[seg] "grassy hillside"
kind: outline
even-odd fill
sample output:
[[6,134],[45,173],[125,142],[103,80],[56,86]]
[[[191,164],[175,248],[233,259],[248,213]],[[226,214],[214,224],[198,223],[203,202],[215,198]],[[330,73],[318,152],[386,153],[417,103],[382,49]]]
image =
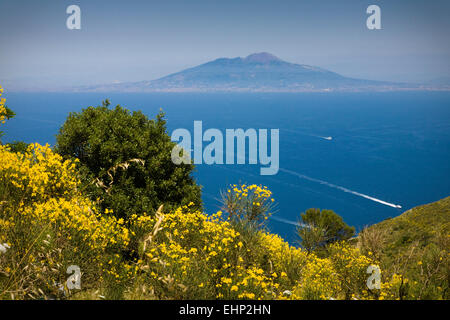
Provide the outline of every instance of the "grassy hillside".
[[392,255],[404,250],[413,244],[417,244],[420,248],[433,243],[440,243],[442,234],[449,234],[450,228],[450,196],[436,202],[416,207],[407,211],[395,218],[388,219],[372,227],[386,233],[386,238],[388,245],[384,251]]
[[358,238],[358,244],[364,253],[373,254],[380,263],[385,277],[390,277],[395,274],[402,274],[407,281],[403,285],[405,297],[424,299],[444,298],[448,299],[449,295],[448,287],[450,272],[449,258],[450,236],[450,196],[436,202],[416,207],[407,211],[395,218],[388,219],[363,230]]

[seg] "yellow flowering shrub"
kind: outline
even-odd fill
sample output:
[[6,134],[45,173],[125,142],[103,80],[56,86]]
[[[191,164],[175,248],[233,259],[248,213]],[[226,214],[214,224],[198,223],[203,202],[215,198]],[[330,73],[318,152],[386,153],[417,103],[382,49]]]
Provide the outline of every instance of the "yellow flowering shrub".
[[351,245],[346,242],[337,242],[328,246],[329,258],[338,277],[339,285],[341,289],[339,293],[341,296],[338,298],[347,299],[353,298],[356,299],[363,299],[374,298],[376,293],[372,294],[368,291],[367,280],[370,276],[367,272],[368,267],[371,265],[377,266],[378,264],[372,257],[361,254],[360,250]]
[[6,99],[2,98],[1,97],[3,93],[3,89],[0,85],[0,124],[4,124],[6,119],[7,109],[6,111],[5,105]]
[[130,228],[134,234],[142,234],[142,228],[155,231],[150,232],[150,237],[144,239],[145,249],[141,251],[140,269],[144,270],[158,297],[163,298],[171,297],[176,298],[210,298],[212,294],[216,297],[225,295],[221,287],[223,278],[231,277],[230,272],[244,263],[239,257],[239,253],[242,249],[243,244],[239,240],[239,233],[234,230],[228,222],[220,219],[222,212],[209,216],[197,211],[191,211],[188,206],[178,208],[175,212],[153,217],[145,216],[134,216]]
[[31,203],[45,201],[53,197],[71,197],[76,190],[78,183],[79,183],[76,177],[75,162],[63,161],[62,157],[52,152],[48,145],[43,146],[37,144],[30,144],[25,154],[9,152],[8,146],[0,146],[0,170],[1,190],[3,197],[7,198],[15,204],[22,203]]
[[221,211],[209,217],[200,212],[190,210],[188,206],[184,206],[171,213],[148,216],[134,216],[130,228],[132,234],[141,235],[141,258],[138,264],[140,271],[144,276],[147,289],[155,294],[157,298],[196,299],[341,299],[354,297],[358,299],[369,298],[365,285],[368,277],[366,270],[373,260],[360,254],[358,250],[343,244],[337,244],[330,248],[332,255],[328,258],[322,259],[290,245],[278,236],[264,231],[257,231],[257,241],[250,245],[245,237],[235,230],[229,220],[223,220]]
[[[264,264],[262,259],[257,259],[241,234],[234,229],[230,221],[223,219],[220,211],[210,216],[200,212],[190,210],[190,206],[184,206],[171,213],[157,215],[153,217],[145,216],[134,216],[130,228],[131,232],[136,235],[147,235],[142,237],[144,246],[141,250],[141,259],[138,264],[141,271],[145,276],[145,282],[158,298],[193,299],[274,299],[281,289],[280,284],[281,278],[286,284],[287,274],[280,268],[275,268],[268,263]],[[264,248],[259,256],[267,256],[268,252]],[[146,228],[148,233],[143,232]],[[272,259],[276,259],[275,254]]]
[[239,185],[234,184],[222,194],[223,209],[227,212],[230,218],[234,218],[242,221],[246,221],[257,224],[262,225],[272,213],[274,199],[272,197],[272,193],[266,186],[250,185],[245,184]]
[[10,152],[7,147],[0,145],[0,243],[6,243],[10,249],[0,256],[0,297],[8,298],[48,298],[66,294],[65,281],[68,277],[66,270],[71,265],[79,266],[83,275],[83,284],[85,289],[96,285],[100,287],[102,278],[112,267],[104,262],[109,256],[126,248],[130,240],[128,229],[123,226],[123,222],[113,217],[98,213],[95,205],[78,191],[79,183],[73,162],[65,161],[47,146],[32,143],[24,154]]
[[[6,122],[6,120],[11,118],[14,117],[15,114],[5,105],[6,99],[1,97],[3,94],[3,89],[0,85],[0,126]],[[0,129],[0,138],[2,137],[4,133]],[[0,143],[1,145],[1,141],[0,139]]]
[[266,253],[273,271],[280,275],[279,282],[283,290],[291,290],[292,288],[300,277],[302,271],[308,260],[307,253],[303,250],[290,245],[278,235],[267,232],[259,232],[260,240],[259,244],[261,247],[262,251]]
[[313,253],[308,258],[308,262],[302,270],[300,279],[297,285],[293,288],[292,299],[305,299],[309,300],[328,299],[335,299],[340,289],[340,285],[338,276],[330,260],[318,258]]
[[328,249],[330,253],[329,257],[325,258],[319,258],[313,254],[308,255],[308,261],[306,265],[302,270],[299,282],[293,290],[293,294],[290,298],[297,299],[373,299],[377,297],[376,293],[372,294],[368,291],[367,280],[370,276],[367,272],[367,268],[375,263],[372,259],[361,254],[358,249],[344,242],[331,244]]
[[252,266],[237,273],[235,284],[231,286],[230,291],[237,293],[226,298],[233,299],[275,299],[280,289],[280,285],[278,282],[278,274],[275,272],[269,273],[260,267]]
[[399,300],[402,293],[402,287],[405,292],[406,287],[409,286],[409,280],[401,275],[397,274],[393,274],[391,278],[389,281],[382,283],[379,298],[379,300]]

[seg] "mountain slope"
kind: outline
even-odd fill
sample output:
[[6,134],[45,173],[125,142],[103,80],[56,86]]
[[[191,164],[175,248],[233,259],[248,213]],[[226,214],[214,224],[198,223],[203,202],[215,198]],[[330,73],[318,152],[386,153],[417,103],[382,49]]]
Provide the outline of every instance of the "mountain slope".
[[195,67],[184,70],[155,80],[78,88],[81,91],[129,91],[140,92],[163,91],[238,91],[285,92],[324,91],[344,91],[389,90],[398,85],[394,83],[349,78],[333,72],[317,67],[286,62],[268,53],[263,52],[250,55],[244,58],[220,58]]
[[450,196],[435,202],[413,208],[394,218],[385,220],[362,231],[358,237],[358,244],[363,252],[372,254],[379,261],[385,277],[389,278],[395,274],[402,274],[407,280],[403,279],[399,289],[409,287],[414,296],[407,298],[434,299],[439,297],[450,298],[449,282],[450,278],[450,260],[449,256],[450,246]]
[[441,241],[437,237],[450,235],[450,196],[436,202],[420,206],[413,208],[394,218],[385,220],[371,227],[386,232],[387,241],[390,245],[389,252],[394,255],[398,250],[402,250],[415,242],[421,247],[427,246],[429,243]]

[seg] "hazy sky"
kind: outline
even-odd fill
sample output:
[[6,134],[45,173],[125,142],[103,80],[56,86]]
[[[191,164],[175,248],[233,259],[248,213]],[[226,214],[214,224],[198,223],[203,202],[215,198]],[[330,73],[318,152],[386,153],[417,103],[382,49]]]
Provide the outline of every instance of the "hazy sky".
[[[387,1],[373,0],[270,0],[183,1],[167,0],[162,1],[142,0],[0,0],[0,84],[12,90],[27,88],[48,88],[86,84],[149,80],[221,57],[245,56],[251,53],[266,51],[290,62],[315,65],[349,76],[371,79],[403,81],[421,81],[450,76],[450,0],[391,0]],[[366,26],[366,8],[371,4],[380,5],[382,15],[382,30],[368,30]],[[81,30],[68,30],[66,26],[66,8],[73,3],[81,7]]]

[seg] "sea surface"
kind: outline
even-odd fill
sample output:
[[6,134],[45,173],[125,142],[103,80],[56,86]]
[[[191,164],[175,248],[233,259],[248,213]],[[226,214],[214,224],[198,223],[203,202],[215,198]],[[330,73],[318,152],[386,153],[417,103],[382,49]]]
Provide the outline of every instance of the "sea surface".
[[1,126],[6,134],[3,138],[4,143],[18,140],[54,144],[56,134],[69,113],[93,105],[98,105],[108,97],[114,105],[119,104],[132,110],[141,110],[150,117],[154,117],[161,108],[165,111],[169,135],[176,128],[185,128],[193,132],[193,120],[203,120],[203,129],[216,128],[220,130],[241,128],[269,129],[276,128],[280,130],[280,170],[276,176],[260,176],[260,165],[197,165],[194,176],[203,187],[203,200],[208,214],[220,209],[220,191],[226,189],[228,185],[240,182],[265,185],[272,191],[277,204],[276,211],[267,224],[271,231],[279,234],[292,243],[296,242],[295,229],[301,213],[310,208],[332,209],[343,217],[344,221],[360,230],[365,226],[396,216],[415,206],[435,201],[450,195],[450,92],[396,92],[392,93],[324,93],[280,94],[258,93],[244,94],[152,93],[146,94],[128,93],[5,93],[7,104],[18,116]]

